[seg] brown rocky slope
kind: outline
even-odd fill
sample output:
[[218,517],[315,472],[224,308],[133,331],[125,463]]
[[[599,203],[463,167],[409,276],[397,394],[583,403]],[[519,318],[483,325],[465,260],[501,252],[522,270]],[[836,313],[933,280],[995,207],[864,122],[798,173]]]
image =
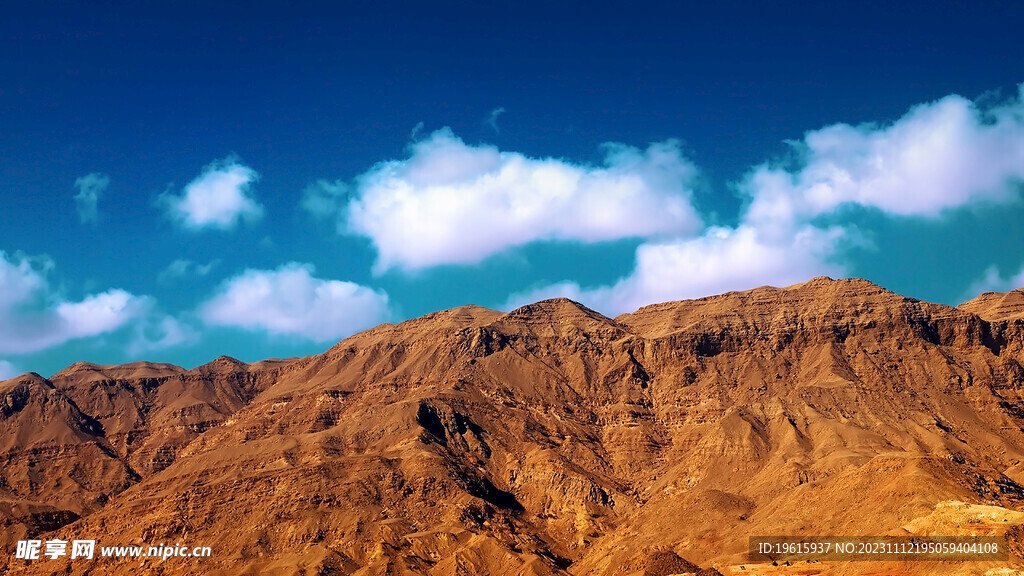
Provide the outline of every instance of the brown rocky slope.
[[[612,319],[565,299],[542,301],[506,314],[470,305],[359,333],[318,356],[244,364],[225,357],[193,370],[145,362],[112,367],[78,363],[46,380],[33,374],[0,383],[0,435],[4,465],[0,472],[1,572],[32,574],[498,574],[851,573],[1002,573],[1022,566],[1018,552],[1008,561],[982,564],[820,564],[795,567],[750,566],[745,555],[749,535],[1007,534],[1018,549],[1024,508],[1024,323],[1015,294],[983,296],[956,308],[905,298],[862,280],[817,279],[787,288],[766,287],[695,300],[654,305]],[[210,545],[212,558],[15,561],[14,541],[25,538],[95,538],[103,545]]]

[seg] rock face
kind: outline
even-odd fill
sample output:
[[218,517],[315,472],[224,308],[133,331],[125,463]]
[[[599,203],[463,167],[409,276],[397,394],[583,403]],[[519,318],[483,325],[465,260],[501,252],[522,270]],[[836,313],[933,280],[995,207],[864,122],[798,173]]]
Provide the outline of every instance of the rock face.
[[[905,298],[862,280],[816,279],[807,283],[649,306],[612,319],[566,299],[542,301],[505,314],[471,305],[359,333],[318,356],[245,365],[226,357],[192,370],[146,362],[113,367],[78,363],[46,380],[33,374],[0,383],[1,516],[5,553],[0,562],[10,573],[317,574],[747,574],[747,538],[756,535],[1009,534],[1012,548],[1022,549],[1024,494],[1024,323],[1021,292],[985,295],[955,308]],[[26,538],[95,538],[103,545],[209,545],[212,558],[14,561],[13,541]],[[802,574],[879,572],[879,565],[817,565]],[[952,573],[964,566],[913,563],[892,567],[902,573]],[[983,566],[983,571],[1022,566],[1016,551],[1009,561]],[[798,573],[768,566],[756,573]]]
[[976,298],[962,304],[957,308],[976,314],[984,319],[994,321],[1017,320],[1024,319],[1024,287],[1006,293],[988,292],[981,294]]

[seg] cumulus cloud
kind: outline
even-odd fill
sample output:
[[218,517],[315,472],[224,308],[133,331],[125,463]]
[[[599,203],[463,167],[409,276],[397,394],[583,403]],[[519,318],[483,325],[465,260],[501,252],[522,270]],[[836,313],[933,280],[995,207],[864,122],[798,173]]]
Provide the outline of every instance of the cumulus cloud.
[[120,327],[129,319],[138,315],[145,306],[144,297],[138,297],[118,288],[98,294],[91,295],[78,302],[61,302],[55,307],[55,311],[65,327],[65,334],[70,338],[94,335],[111,331]]
[[108,187],[110,183],[110,177],[101,173],[91,173],[75,180],[75,186],[79,189],[79,193],[74,196],[81,222],[88,222],[97,220],[98,216],[98,200]]
[[799,158],[796,168],[761,166],[753,171],[745,184],[752,198],[748,219],[808,218],[833,211],[844,203],[874,208],[891,215],[933,217],[944,211],[980,201],[1005,201],[1015,197],[1015,186],[1024,181],[1024,88],[1022,84],[1020,96],[1008,103],[983,110],[969,100],[953,94],[935,102],[916,106],[893,124],[854,126],[839,124],[807,133],[802,141],[792,144]]
[[539,159],[485,145],[469,146],[445,128],[410,146],[410,158],[379,163],[351,184],[322,182],[307,191],[303,206],[315,214],[337,214],[341,230],[369,237],[379,253],[373,272],[381,273],[394,267],[408,272],[444,264],[473,264],[507,249],[540,240],[596,242],[626,238],[692,234],[701,228],[701,219],[689,200],[699,171],[682,156],[677,141],[658,143],[642,150],[622,145],[606,144],[604,166],[580,165],[557,159]]
[[[854,126],[839,124],[807,133],[802,141],[792,143],[797,154],[794,163],[756,166],[737,187],[749,200],[735,227],[711,227],[698,236],[645,242],[637,248],[635,270],[613,285],[585,288],[567,281],[513,295],[505,305],[509,308],[545,297],[566,296],[608,313],[628,312],[646,304],[751,288],[764,284],[787,285],[818,275],[845,276],[847,268],[841,263],[843,246],[858,241],[858,230],[849,221],[822,228],[815,218],[838,214],[842,206],[858,206],[896,217],[936,218],[950,210],[980,202],[1004,202],[1018,200],[1024,175],[1024,84],[1016,99],[984,110],[960,96],[948,96],[936,102],[917,106],[892,124]],[[1024,285],[1024,272],[1006,280],[992,267],[973,289],[1008,289]]]
[[262,217],[264,210],[251,194],[250,189],[259,177],[257,172],[231,157],[208,165],[199,176],[187,185],[179,195],[168,192],[160,195],[159,202],[166,212],[167,216],[185,228],[195,230],[210,228],[225,230],[233,229],[240,220],[255,221]]
[[79,301],[69,301],[50,287],[45,275],[54,267],[51,261],[44,259],[34,259],[18,255],[9,258],[6,253],[0,251],[0,353],[9,354],[27,353],[45,349],[73,339],[99,335],[117,330],[131,321],[142,316],[152,309],[153,304],[150,298],[134,295],[121,289],[112,289],[101,293],[89,295]]
[[216,294],[200,306],[199,315],[206,323],[216,326],[228,326],[280,335],[294,335],[318,342],[336,340],[384,321],[388,316],[388,298],[386,293],[350,282],[319,279],[313,276],[313,265],[291,262],[273,270],[249,270],[223,283]]

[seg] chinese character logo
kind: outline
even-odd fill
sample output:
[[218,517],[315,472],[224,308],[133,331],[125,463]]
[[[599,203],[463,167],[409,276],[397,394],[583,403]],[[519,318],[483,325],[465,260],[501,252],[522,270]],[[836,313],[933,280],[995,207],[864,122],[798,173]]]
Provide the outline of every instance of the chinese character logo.
[[17,542],[15,559],[33,560],[38,560],[42,543],[41,540],[21,540]]
[[63,540],[55,539],[46,541],[46,550],[45,555],[54,560],[67,554],[67,546],[68,542]]
[[95,547],[95,540],[76,540],[72,541],[71,559],[80,558],[93,559]]

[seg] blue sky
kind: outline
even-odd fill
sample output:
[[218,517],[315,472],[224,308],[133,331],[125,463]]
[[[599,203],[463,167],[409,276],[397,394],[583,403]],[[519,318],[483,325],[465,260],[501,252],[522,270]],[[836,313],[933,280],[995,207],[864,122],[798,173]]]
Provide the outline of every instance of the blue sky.
[[769,285],[789,285],[820,274],[863,277],[907,295],[953,305],[983,290],[1006,290],[1024,285],[1024,41],[1015,26],[1024,19],[1020,3],[776,3],[718,2],[700,7],[650,3],[464,4],[344,6],[329,3],[175,3],[171,6],[64,3],[4,8],[0,32],[0,377],[31,370],[48,375],[77,360],[117,363],[143,359],[195,366],[224,353],[249,361],[315,353],[361,329],[467,303],[505,309],[544,297],[569,296],[611,316],[655,302]]

